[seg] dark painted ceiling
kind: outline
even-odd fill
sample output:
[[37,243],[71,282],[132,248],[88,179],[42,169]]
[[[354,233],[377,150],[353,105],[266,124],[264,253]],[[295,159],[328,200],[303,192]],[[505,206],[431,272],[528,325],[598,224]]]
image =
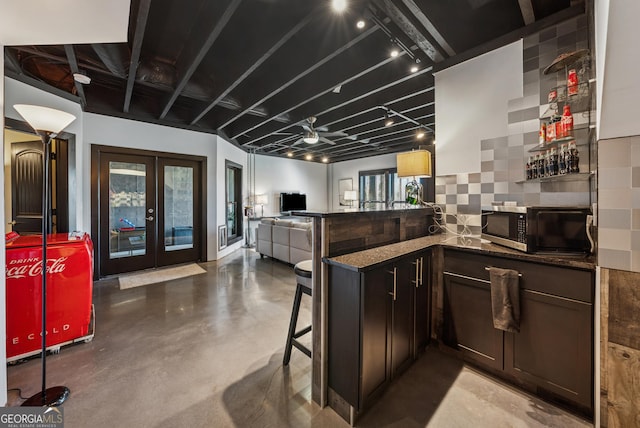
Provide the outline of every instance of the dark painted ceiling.
[[[131,0],[129,43],[111,44],[6,47],[5,52],[5,75],[78,101],[85,111],[218,134],[240,147],[263,154],[301,158],[311,153],[313,160],[333,162],[407,150],[431,142],[435,131],[434,86],[433,72],[483,53],[585,11],[582,0],[351,0],[343,13],[333,11],[330,0]],[[316,117],[314,128],[321,140],[314,144],[302,143],[301,136],[312,131],[306,118]],[[74,72],[92,78],[87,86],[74,81]],[[396,121],[392,126],[384,127],[385,113]],[[418,130],[428,131],[421,140],[415,137]],[[394,59],[389,55],[394,48],[399,54]],[[364,28],[356,28],[359,20],[364,20]]]

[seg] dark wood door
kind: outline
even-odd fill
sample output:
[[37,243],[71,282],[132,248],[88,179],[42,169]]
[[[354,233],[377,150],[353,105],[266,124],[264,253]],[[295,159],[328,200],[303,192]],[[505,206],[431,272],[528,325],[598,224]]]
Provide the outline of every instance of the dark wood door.
[[444,298],[443,341],[447,345],[462,351],[465,357],[483,364],[492,368],[503,370],[503,331],[493,327],[493,322],[489,282],[459,276],[449,273],[444,273]]
[[409,366],[413,359],[414,315],[414,299],[416,264],[415,266],[416,259],[408,257],[406,257],[395,264],[396,272],[395,278],[390,281],[390,290],[392,293],[392,303],[391,342],[392,346],[391,357],[391,363],[392,377],[401,372]]
[[43,141],[39,141],[11,143],[11,149],[12,154],[11,165],[12,209],[12,218],[11,222],[13,231],[23,234],[29,234],[42,233],[42,203],[43,181]]
[[[11,188],[12,230],[22,234],[39,234],[42,230],[43,154],[43,145],[41,140],[25,142],[16,142],[11,144]],[[49,233],[69,232],[68,185],[68,144],[66,140],[54,139],[49,147],[50,151],[50,172],[49,201],[50,219],[48,227]]]
[[200,184],[202,179],[201,174],[200,162],[182,159],[158,158],[158,206],[156,211],[158,227],[158,265],[162,266],[199,260],[201,252],[201,235],[200,230],[202,211],[201,207],[202,201]]
[[100,275],[108,275],[154,267],[156,263],[156,189],[155,158],[148,156],[128,155],[112,153],[104,153],[100,159],[100,189],[99,193],[100,215]]
[[431,252],[427,252],[416,258],[416,275],[414,307],[415,318],[414,357],[426,347],[430,339],[431,295]]
[[361,353],[361,396],[359,408],[363,408],[369,402],[383,391],[391,379],[391,369],[390,365],[391,343],[390,335],[392,298],[389,287],[389,282],[393,280],[394,272],[393,266],[388,265],[366,272],[363,276],[362,297]]
[[505,371],[515,375],[522,379],[532,382],[559,396],[580,404],[588,408],[592,408],[592,328],[592,304],[529,290],[521,290],[521,310],[520,333],[505,333]]

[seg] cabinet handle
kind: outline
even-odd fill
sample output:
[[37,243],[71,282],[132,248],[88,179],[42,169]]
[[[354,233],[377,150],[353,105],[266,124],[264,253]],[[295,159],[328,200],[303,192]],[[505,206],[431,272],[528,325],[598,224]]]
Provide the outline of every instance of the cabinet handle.
[[393,271],[388,271],[386,272],[393,275],[393,292],[389,292],[388,294],[392,296],[394,301],[396,300],[397,280],[397,267],[395,267],[394,266]]
[[420,285],[420,259],[416,259],[416,262],[414,263],[416,267],[415,277],[415,281],[414,282],[417,289]]
[[423,271],[424,261],[422,256],[419,260],[420,260],[420,284],[422,287],[423,283]]

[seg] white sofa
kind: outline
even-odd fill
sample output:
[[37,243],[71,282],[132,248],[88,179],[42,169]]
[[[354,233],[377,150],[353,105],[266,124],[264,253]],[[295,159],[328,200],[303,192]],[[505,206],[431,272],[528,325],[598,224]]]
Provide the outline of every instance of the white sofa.
[[257,228],[256,235],[257,251],[260,253],[261,257],[268,256],[291,264],[295,264],[303,260],[307,260],[312,258],[312,223],[270,218],[266,218],[261,220]]

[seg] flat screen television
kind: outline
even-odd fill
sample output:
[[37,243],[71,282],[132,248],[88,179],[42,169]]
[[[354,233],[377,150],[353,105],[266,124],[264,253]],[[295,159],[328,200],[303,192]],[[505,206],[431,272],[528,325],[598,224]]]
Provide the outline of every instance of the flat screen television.
[[280,212],[301,211],[306,210],[306,194],[294,193],[280,193]]

